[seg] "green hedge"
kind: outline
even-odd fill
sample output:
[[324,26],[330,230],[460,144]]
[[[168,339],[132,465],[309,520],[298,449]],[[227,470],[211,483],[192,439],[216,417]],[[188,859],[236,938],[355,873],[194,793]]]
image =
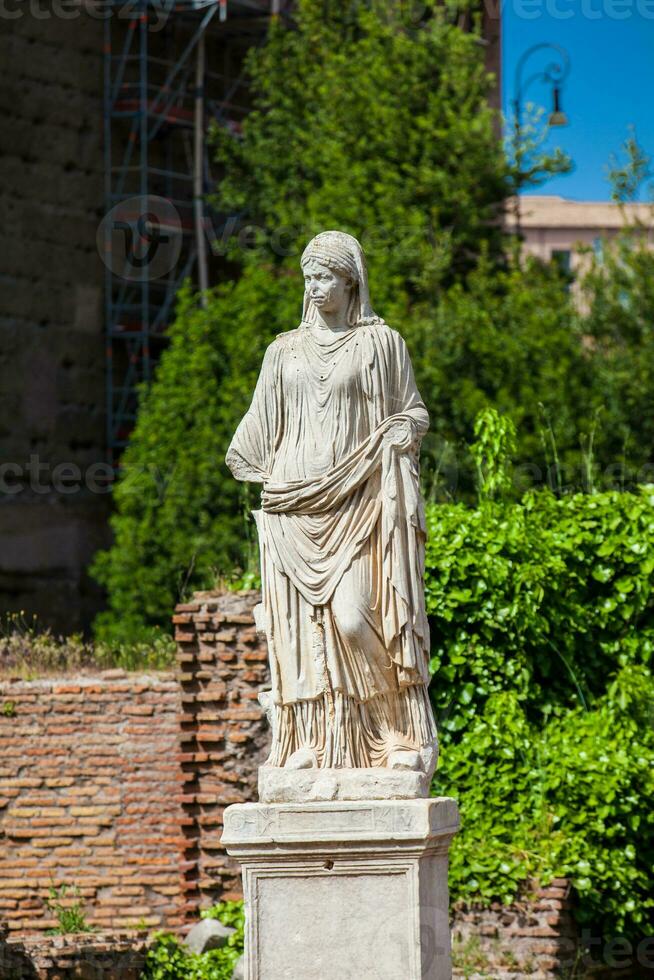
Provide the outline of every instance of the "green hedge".
[[654,900],[654,735],[652,729],[653,679],[643,667],[623,668],[592,710],[556,708],[543,726],[531,723],[516,692],[494,693],[458,743],[446,738],[434,788],[437,795],[453,795],[460,802],[462,825],[451,851],[450,884],[452,899],[488,903],[496,899],[508,904],[525,891],[525,884],[533,879],[545,884],[556,876],[570,877],[577,893],[577,920],[606,936],[629,935],[632,939],[651,934]]
[[529,492],[519,503],[487,502],[475,510],[462,505],[429,506],[426,583],[427,609],[432,620],[433,694],[441,728],[451,732],[463,730],[483,708],[487,697],[501,691],[515,691],[533,720],[542,723],[556,706],[591,706],[621,666],[651,664],[654,641],[654,487],[645,487],[636,493],[611,492],[557,497],[548,491]]
[[432,628],[433,668],[432,694],[441,730],[442,756],[434,790],[459,798],[463,823],[452,850],[451,887],[454,899],[511,902],[531,879],[571,876],[578,894],[578,918],[609,935],[651,935],[654,880],[654,683],[651,670],[654,641],[654,486],[632,493],[613,492],[557,497],[549,491],[529,492],[520,503],[489,500],[482,487],[482,503],[475,509],[461,505],[429,506],[426,589]]

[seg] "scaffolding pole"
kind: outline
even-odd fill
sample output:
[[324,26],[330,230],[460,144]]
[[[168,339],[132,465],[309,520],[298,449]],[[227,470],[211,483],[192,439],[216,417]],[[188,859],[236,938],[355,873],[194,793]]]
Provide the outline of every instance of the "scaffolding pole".
[[[105,23],[104,60],[105,225],[102,244],[106,268],[105,281],[107,450],[110,462],[117,467],[136,419],[140,389],[149,383],[173,315],[175,296],[184,279],[193,274],[206,303],[210,258],[207,229],[214,227],[207,213],[206,197],[210,189],[206,131],[211,118],[237,132],[247,108],[246,84],[242,74],[242,56],[248,45],[263,41],[271,15],[279,13],[280,0],[180,0],[162,5],[161,0],[137,0],[125,20],[123,0],[116,0]],[[211,71],[206,62],[220,52],[227,54],[233,48],[240,53],[223,72]],[[161,272],[155,263],[162,247],[173,243],[177,252],[173,266]]]

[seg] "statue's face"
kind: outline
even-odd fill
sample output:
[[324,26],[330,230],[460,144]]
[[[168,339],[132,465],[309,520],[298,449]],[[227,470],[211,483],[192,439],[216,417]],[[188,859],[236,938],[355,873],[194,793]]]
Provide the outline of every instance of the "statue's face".
[[316,261],[310,260],[303,268],[306,289],[311,300],[320,311],[327,313],[336,313],[347,310],[351,287],[350,280]]

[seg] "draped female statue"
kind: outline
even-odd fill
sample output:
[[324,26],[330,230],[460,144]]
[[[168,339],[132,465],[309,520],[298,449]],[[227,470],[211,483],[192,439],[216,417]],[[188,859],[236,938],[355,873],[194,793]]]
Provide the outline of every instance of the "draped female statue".
[[254,513],[260,542],[263,618],[271,662],[273,743],[268,765],[278,767],[356,768],[387,767],[432,772],[436,754],[436,730],[427,690],[429,637],[423,590],[425,524],[419,486],[418,446],[428,426],[428,414],[418,392],[405,343],[370,307],[366,266],[361,246],[352,236],[331,230],[314,237],[302,255],[305,289],[301,326],[279,335],[267,349],[250,408],[236,430],[226,460],[236,479],[263,483],[261,509]]

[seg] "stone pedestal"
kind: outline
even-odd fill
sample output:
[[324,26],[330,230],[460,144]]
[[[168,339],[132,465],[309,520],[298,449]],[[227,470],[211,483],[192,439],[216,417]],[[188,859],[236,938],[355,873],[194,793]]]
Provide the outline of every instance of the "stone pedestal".
[[451,980],[447,874],[449,844],[459,825],[458,810],[454,799],[440,798],[408,800],[254,804],[232,805],[225,810],[223,844],[242,864],[246,912],[245,980]]

